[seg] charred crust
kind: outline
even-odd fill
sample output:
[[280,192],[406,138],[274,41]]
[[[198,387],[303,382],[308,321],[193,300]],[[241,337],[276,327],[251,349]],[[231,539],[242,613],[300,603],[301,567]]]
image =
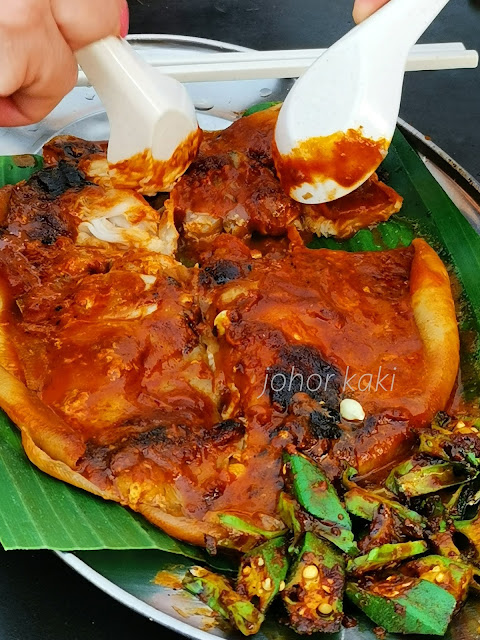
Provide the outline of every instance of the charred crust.
[[82,158],[98,154],[103,154],[104,152],[101,146],[93,142],[86,141],[86,143],[81,145],[77,145],[73,142],[67,143],[63,145],[63,150],[65,157],[74,160],[78,160]]
[[190,177],[194,176],[198,180],[206,179],[211,171],[219,171],[224,167],[232,163],[231,158],[227,154],[223,155],[218,155],[202,157],[193,162],[187,174]]
[[222,445],[227,444],[235,440],[238,440],[244,437],[246,429],[243,424],[232,419],[229,419],[216,424],[209,430],[206,433],[205,439],[217,445]]
[[31,240],[36,240],[47,246],[52,245],[62,236],[70,236],[68,225],[60,218],[54,215],[37,211],[34,214],[29,222],[28,226],[25,230]]
[[[286,411],[291,403],[294,395],[301,392],[308,394],[312,398],[337,410],[340,404],[341,384],[341,376],[339,371],[331,364],[325,361],[321,355],[315,348],[303,345],[297,346],[284,346],[279,355],[279,363],[268,369],[270,381],[269,389],[271,402]],[[276,375],[281,380],[282,384],[277,386],[274,382]]]
[[167,443],[169,440],[167,429],[165,426],[160,426],[151,430],[136,434],[129,439],[129,444],[137,448],[147,448],[154,445]]
[[130,452],[145,454],[153,454],[158,446],[163,451],[169,447],[172,451],[182,452],[183,460],[193,460],[198,452],[205,447],[219,447],[227,445],[239,440],[245,435],[245,426],[241,423],[234,420],[225,420],[208,429],[200,429],[198,433],[192,436],[192,429],[185,425],[168,426],[164,424],[150,425],[141,422],[137,424],[127,424],[117,428],[114,444],[106,444],[93,440],[87,443],[85,453],[79,465],[98,470],[104,470],[112,467],[115,457]]
[[324,410],[315,410],[310,415],[310,427],[312,436],[316,439],[337,439],[341,437],[342,431],[338,425],[340,423],[341,419],[339,412],[332,409],[325,408]]
[[200,285],[223,285],[228,283],[241,277],[242,273],[240,266],[229,260],[224,259],[220,259],[211,266],[205,267],[201,272],[199,278]]
[[29,181],[29,185],[41,192],[49,199],[53,200],[59,197],[70,189],[79,190],[89,184],[84,174],[74,165],[63,160],[60,160],[57,166],[48,167],[36,173]]
[[272,154],[260,149],[247,149],[247,156],[256,162],[274,171],[274,164]]
[[44,154],[48,163],[50,166],[62,160],[75,164],[84,158],[101,155],[102,157],[106,152],[106,143],[90,141],[72,136],[60,136],[53,139],[44,146]]

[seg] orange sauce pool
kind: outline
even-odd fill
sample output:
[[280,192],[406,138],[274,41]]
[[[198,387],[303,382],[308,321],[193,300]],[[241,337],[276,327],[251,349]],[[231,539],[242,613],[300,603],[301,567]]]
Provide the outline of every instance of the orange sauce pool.
[[202,130],[198,127],[197,130],[191,133],[177,148],[169,160],[158,160],[152,157],[151,149],[147,149],[123,161],[110,165],[109,170],[114,186],[118,188],[128,188],[135,189],[145,195],[152,195],[169,190],[181,175],[185,172],[197,155],[202,138]]
[[368,177],[379,165],[386,155],[389,144],[385,139],[374,140],[364,137],[361,130],[350,129],[346,132],[337,132],[328,136],[310,138],[302,142],[287,156],[281,155],[274,141],[273,146],[273,155],[276,168],[280,181],[286,193],[290,193],[305,183],[309,184],[330,180],[345,188],[350,188]]

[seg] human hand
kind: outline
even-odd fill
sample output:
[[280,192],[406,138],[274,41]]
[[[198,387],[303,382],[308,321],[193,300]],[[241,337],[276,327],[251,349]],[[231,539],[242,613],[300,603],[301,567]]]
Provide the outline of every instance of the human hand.
[[390,0],[355,0],[353,12],[353,18],[357,24],[364,20],[389,1]]
[[45,117],[76,84],[77,68],[74,51],[110,35],[126,35],[128,28],[128,6],[125,0],[11,0],[0,4],[0,59],[2,63],[0,74],[0,126],[17,126],[31,124]]

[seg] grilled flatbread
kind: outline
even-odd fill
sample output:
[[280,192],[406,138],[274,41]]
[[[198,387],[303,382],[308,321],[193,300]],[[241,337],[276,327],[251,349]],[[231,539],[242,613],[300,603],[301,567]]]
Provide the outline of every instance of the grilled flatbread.
[[[161,215],[133,191],[113,191],[106,182],[93,185],[81,169],[92,158],[75,143],[70,159],[50,153],[50,165],[30,180],[4,192],[2,199],[3,233],[0,240],[0,404],[21,430],[25,449],[31,461],[48,474],[139,512],[174,537],[213,549],[216,545],[245,550],[284,526],[276,509],[282,485],[281,462],[283,449],[291,443],[323,462],[331,475],[338,473],[341,460],[355,464],[361,473],[392,458],[409,441],[411,428],[422,428],[436,411],[446,408],[458,368],[458,333],[448,276],[440,259],[422,239],[411,247],[390,252],[353,254],[304,248],[296,239],[281,252],[262,256],[233,235],[221,234],[204,253],[198,266],[187,268],[175,259],[176,232],[169,207]],[[351,389],[343,387],[346,372],[376,375],[379,367],[397,377],[392,389]],[[339,418],[340,400],[354,397],[365,409],[366,420],[354,423]],[[285,386],[271,384],[274,375],[285,382]],[[236,516],[236,527],[226,516]]]

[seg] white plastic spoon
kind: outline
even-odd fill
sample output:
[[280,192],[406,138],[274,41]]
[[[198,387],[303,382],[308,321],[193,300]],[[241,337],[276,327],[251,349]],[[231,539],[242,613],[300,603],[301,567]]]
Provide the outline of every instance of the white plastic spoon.
[[194,106],[182,84],[170,77],[162,75],[146,63],[124,39],[110,37],[86,47],[77,52],[77,60],[105,106],[110,124],[111,131],[108,152],[110,174],[115,185],[139,189],[143,193],[151,195],[161,191],[167,191],[186,170],[198,151],[200,136]]
[[276,168],[283,187],[290,196],[299,202],[315,204],[331,201],[346,195],[358,187],[373,174],[385,156],[393,136],[399,111],[406,61],[411,48],[449,0],[393,0],[329,48],[296,83],[281,108],[275,133],[274,156]]

